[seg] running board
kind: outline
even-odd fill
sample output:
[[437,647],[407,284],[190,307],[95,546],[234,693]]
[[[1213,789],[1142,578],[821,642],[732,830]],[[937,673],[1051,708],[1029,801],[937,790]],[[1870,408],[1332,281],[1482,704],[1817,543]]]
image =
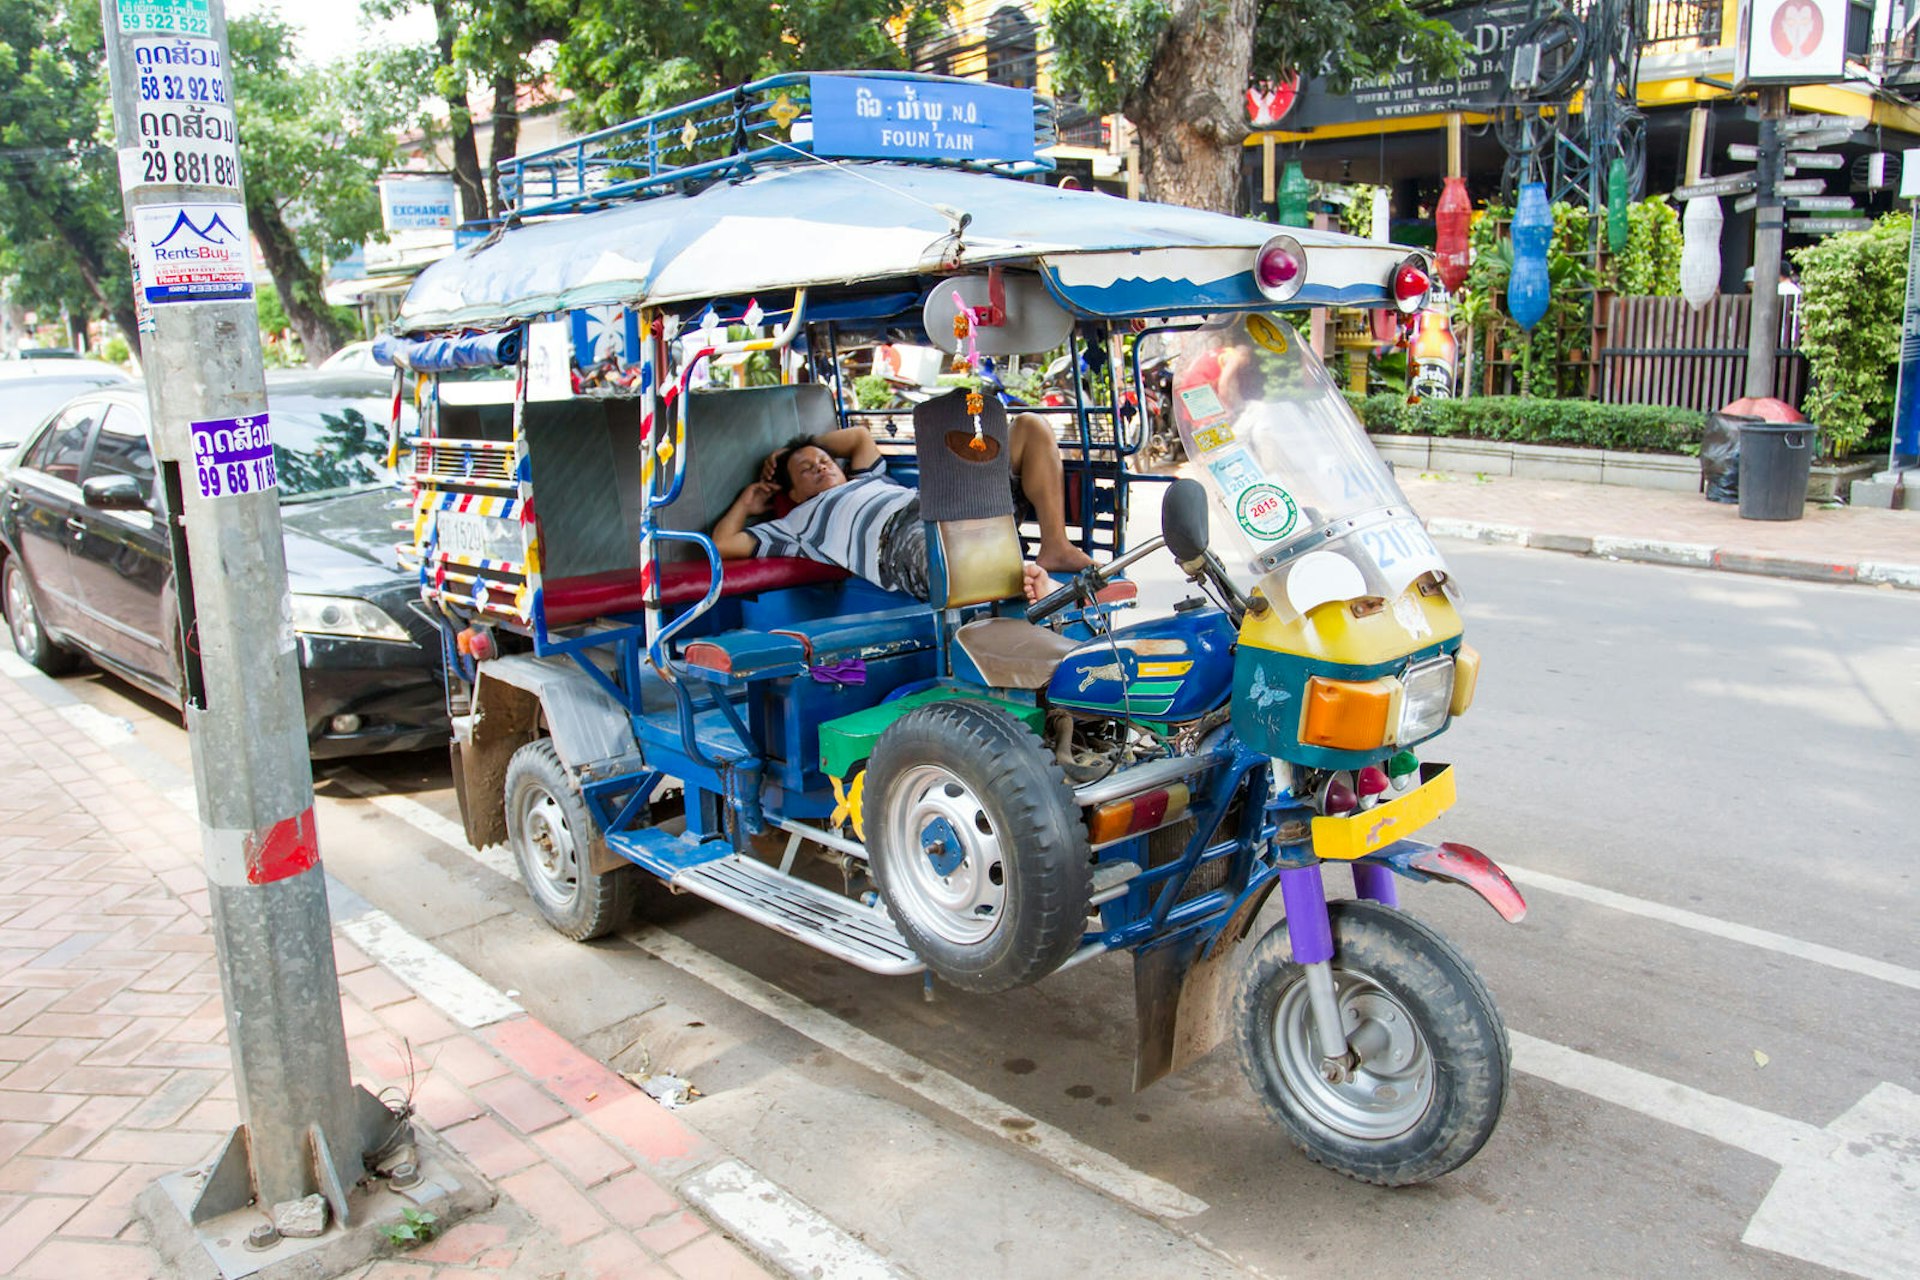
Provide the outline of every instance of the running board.
[[867,905],[780,872],[756,860],[733,853],[677,872],[669,882],[674,889],[688,891],[872,973],[903,976],[922,971],[924,966],[881,905]]

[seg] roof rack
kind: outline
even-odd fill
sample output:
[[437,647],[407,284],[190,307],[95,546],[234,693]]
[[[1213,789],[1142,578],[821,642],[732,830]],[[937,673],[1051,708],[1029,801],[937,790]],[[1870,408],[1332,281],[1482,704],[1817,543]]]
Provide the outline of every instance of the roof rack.
[[[726,90],[499,164],[499,189],[508,220],[583,212],[617,202],[669,193],[689,182],[744,175],[757,166],[815,155],[810,128],[793,137],[793,125],[810,121],[812,80],[827,75],[978,87],[982,82],[951,77],[878,70],[853,72],[785,73]],[[914,163],[966,168],[1015,177],[1052,170],[1055,164],[1041,153],[1057,142],[1052,100],[1034,95],[1034,159],[1014,161],[917,159]]]

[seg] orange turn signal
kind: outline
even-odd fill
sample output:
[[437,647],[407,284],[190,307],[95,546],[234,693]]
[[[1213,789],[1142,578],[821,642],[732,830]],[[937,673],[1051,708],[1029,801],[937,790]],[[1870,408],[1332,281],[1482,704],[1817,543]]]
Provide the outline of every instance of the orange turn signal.
[[1362,683],[1310,677],[1307,686],[1300,739],[1303,744],[1346,750],[1374,750],[1388,743],[1395,723],[1395,704],[1401,689],[1398,680],[1388,676]]
[[1481,658],[1476,649],[1463,643],[1454,656],[1454,674],[1449,714],[1456,717],[1465,713],[1471,706],[1476,690]]
[[1089,842],[1096,846],[1107,844],[1131,835],[1161,826],[1184,815],[1190,803],[1191,793],[1188,784],[1180,783],[1169,787],[1106,803],[1092,810],[1088,818]]

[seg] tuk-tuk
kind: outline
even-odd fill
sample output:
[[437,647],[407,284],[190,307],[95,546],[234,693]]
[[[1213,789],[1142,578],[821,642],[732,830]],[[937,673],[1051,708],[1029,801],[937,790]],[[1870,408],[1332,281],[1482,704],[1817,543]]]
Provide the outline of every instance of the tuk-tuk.
[[[863,969],[996,993],[1116,951],[1133,957],[1138,1018],[1134,1087],[1144,1088],[1231,1037],[1260,1101],[1310,1157],[1358,1179],[1404,1185],[1448,1173],[1493,1133],[1508,1085],[1509,1042],[1491,997],[1465,958],[1398,904],[1399,880],[1462,883],[1514,921],[1525,905],[1500,869],[1471,847],[1409,838],[1452,804],[1454,773],[1422,752],[1472,701],[1477,673],[1446,565],[1288,312],[1328,304],[1416,311],[1429,292],[1431,264],[1406,248],[1046,185],[1052,108],[1027,92],[924,75],[835,73],[773,77],[506,163],[499,174],[512,212],[490,236],[421,274],[379,356],[416,378],[422,425],[410,438],[411,558],[445,638],[454,776],[468,839],[510,843],[540,914],[576,940],[617,930],[662,890],[695,894]],[[868,424],[893,478],[916,487],[929,553],[924,601],[808,557],[722,560],[712,526],[783,441]],[[1038,406],[1063,444],[1063,503],[1074,539],[1096,562],[1032,602],[1021,591],[1032,532],[1012,503],[1005,436],[1024,370],[1051,367],[1072,387]],[[912,408],[859,406],[850,355],[894,343],[938,349],[966,375]],[[1141,361],[1151,347],[1187,461],[1179,478],[1146,472]],[[1167,554],[1196,591],[1167,616],[1128,621],[1126,569]],[[1132,486],[1164,482],[1160,536],[1128,545]],[[1328,862],[1350,867],[1355,898],[1329,903],[1321,873]],[[1239,953],[1277,885],[1286,918]]]

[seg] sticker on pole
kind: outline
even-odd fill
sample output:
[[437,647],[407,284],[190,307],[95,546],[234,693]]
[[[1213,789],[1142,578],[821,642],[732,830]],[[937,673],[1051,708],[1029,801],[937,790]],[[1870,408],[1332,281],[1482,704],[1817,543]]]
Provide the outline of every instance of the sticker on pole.
[[212,35],[209,0],[115,0],[120,32],[153,32],[204,37]]
[[252,298],[250,251],[244,209],[239,203],[155,204],[133,210],[136,249],[146,301],[153,305]]
[[278,487],[268,413],[264,412],[240,418],[190,422],[197,490],[201,498],[229,497]]
[[122,188],[166,184],[236,188],[240,185],[236,125],[223,57],[217,42],[199,39],[156,37],[129,41],[138,72],[136,124],[140,145],[120,151]]

